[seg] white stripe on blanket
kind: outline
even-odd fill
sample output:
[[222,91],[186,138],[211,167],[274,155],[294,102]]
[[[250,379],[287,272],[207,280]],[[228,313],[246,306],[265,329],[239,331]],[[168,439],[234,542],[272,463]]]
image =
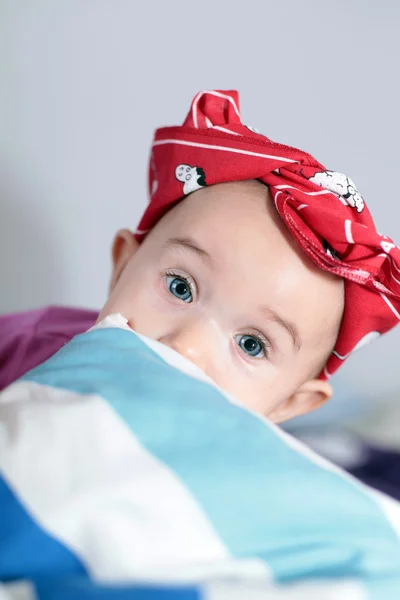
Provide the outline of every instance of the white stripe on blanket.
[[0,405],[3,427],[0,437],[0,470],[32,516],[51,534],[61,541],[81,559],[91,575],[105,580],[150,579],[189,580],[193,577],[204,577],[235,572],[249,573],[258,578],[269,578],[268,568],[262,561],[252,560],[240,562],[231,559],[227,549],[200,507],[178,476],[143,448],[125,424],[105,401],[96,395],[85,396],[29,382],[17,382],[2,394]]

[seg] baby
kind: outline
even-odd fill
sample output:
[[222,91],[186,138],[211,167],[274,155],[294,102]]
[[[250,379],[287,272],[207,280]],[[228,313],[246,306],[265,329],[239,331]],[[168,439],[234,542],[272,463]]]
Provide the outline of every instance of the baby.
[[118,231],[112,247],[113,267],[109,298],[97,319],[116,313],[124,314],[135,331],[165,344],[187,357],[242,403],[278,423],[313,410],[329,399],[333,391],[327,380],[353,350],[393,327],[400,319],[400,251],[391,240],[378,234],[364,201],[353,182],[345,175],[329,171],[305,152],[275,143],[241,123],[237,92],[208,91],[196,95],[184,126],[159,129],[155,134],[150,163],[150,202],[135,234],[127,230]]
[[230,392],[245,404],[278,422],[306,412],[322,404],[332,393],[330,385],[318,377],[333,348],[338,334],[344,308],[344,287],[342,279],[319,269],[302,251],[291,237],[275,208],[268,187],[260,182],[254,180],[218,184],[196,191],[162,217],[140,244],[128,229],[118,233],[113,246],[114,269],[110,296],[99,317],[120,312],[125,316],[134,330],[171,347],[195,363],[223,388]]

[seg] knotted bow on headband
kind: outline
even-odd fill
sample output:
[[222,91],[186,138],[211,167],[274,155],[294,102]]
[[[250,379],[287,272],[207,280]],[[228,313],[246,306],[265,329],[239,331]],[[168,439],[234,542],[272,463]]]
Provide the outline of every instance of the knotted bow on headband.
[[274,142],[243,124],[240,117],[238,93],[234,91],[205,91],[196,95],[183,126],[159,128],[155,133],[149,169],[150,202],[141,220],[135,235],[139,242],[169,209],[186,195],[202,187],[224,182],[257,179],[269,186],[278,212],[293,236],[311,259],[321,268],[345,279],[345,309],[340,331],[335,347],[319,377],[323,379],[330,377],[353,351],[394,327],[400,321],[400,250],[388,237],[378,234],[367,206],[351,179],[340,173],[328,170],[310,155],[300,150]]

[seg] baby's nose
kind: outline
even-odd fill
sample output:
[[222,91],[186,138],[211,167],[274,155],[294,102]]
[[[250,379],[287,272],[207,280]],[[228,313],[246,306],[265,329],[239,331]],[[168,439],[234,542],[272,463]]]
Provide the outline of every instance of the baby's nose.
[[197,322],[178,327],[160,338],[159,339],[160,342],[176,351],[199,367],[204,372],[208,374],[208,367],[211,360],[211,340],[207,339],[207,335],[203,323]]

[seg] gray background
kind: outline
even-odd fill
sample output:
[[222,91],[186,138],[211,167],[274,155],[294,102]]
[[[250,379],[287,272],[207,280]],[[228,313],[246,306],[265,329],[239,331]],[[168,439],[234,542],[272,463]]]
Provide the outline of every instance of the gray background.
[[[398,195],[399,136],[399,110],[400,4],[390,0],[378,2],[356,1],[222,1],[204,2],[111,0],[0,0],[0,181],[0,313],[54,303],[100,307],[105,299],[110,269],[109,250],[114,231],[123,226],[134,227],[145,204],[148,149],[155,126],[181,123],[193,95],[202,88],[239,89],[244,120],[275,140],[306,149],[329,168],[345,172],[354,179],[374,214],[378,230],[400,241],[400,203]],[[400,328],[352,358],[341,375],[341,388],[366,397],[385,399],[397,394],[400,381],[399,364]]]

